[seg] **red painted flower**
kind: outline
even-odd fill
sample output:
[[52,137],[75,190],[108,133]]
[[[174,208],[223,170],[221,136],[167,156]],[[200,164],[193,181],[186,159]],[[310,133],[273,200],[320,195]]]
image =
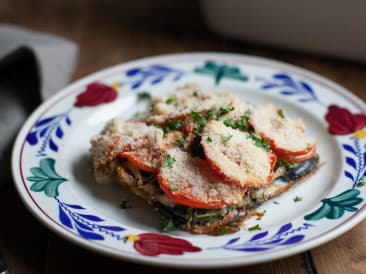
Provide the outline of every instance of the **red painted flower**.
[[177,255],[181,255],[185,252],[197,252],[201,251],[201,248],[194,246],[189,242],[185,240],[171,237],[171,236],[153,233],[144,233],[137,235],[131,235],[127,236],[127,240],[133,241],[133,248],[141,254],[148,256],[157,256],[161,254]]
[[97,82],[95,82],[88,85],[85,91],[78,95],[76,101],[74,105],[77,107],[90,106],[96,106],[102,103],[107,103],[111,102],[115,100],[117,96],[117,94],[116,90],[111,87],[104,84]]
[[358,130],[364,128],[366,125],[366,115],[362,113],[358,114],[353,114],[348,110],[346,108],[342,108],[335,105],[331,105],[328,109],[328,112],[325,117],[329,124],[329,128],[328,129],[331,134],[340,135],[344,135],[353,133]]

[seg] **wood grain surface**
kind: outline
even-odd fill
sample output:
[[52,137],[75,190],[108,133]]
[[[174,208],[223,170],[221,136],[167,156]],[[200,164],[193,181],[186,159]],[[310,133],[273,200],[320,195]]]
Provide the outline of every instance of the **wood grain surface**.
[[[1,0],[0,5],[0,21],[20,25],[34,30],[47,32],[73,40],[79,45],[79,59],[72,81],[103,68],[134,59],[159,54],[201,51],[230,52],[256,55],[284,61],[316,72],[344,86],[362,99],[366,100],[366,65],[357,63],[271,48],[229,40],[210,33],[205,27],[196,1],[174,1],[162,0],[158,1],[140,0],[136,1],[68,0]],[[8,257],[12,268],[12,273],[52,273],[56,274],[61,273],[171,273],[171,269],[149,267],[111,259],[85,250],[59,238],[42,226],[24,207],[11,185],[6,192],[0,193],[0,207],[5,209],[0,211],[0,220],[7,225],[0,225],[0,243]],[[190,271],[190,273],[314,273],[342,274],[347,273],[366,273],[366,221],[364,221],[339,238],[308,252],[265,264],[224,270],[204,271]],[[186,270],[174,270],[175,273],[186,273]]]

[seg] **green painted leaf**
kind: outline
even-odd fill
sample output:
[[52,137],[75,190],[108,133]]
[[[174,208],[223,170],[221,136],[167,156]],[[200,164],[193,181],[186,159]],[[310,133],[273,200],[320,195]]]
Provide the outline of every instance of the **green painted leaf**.
[[337,203],[338,206],[344,207],[348,207],[360,204],[363,200],[363,199],[358,197],[356,198],[355,198],[343,201]]
[[345,207],[344,209],[347,211],[354,212],[358,210],[358,208],[356,207]]
[[30,169],[31,173],[36,177],[47,178],[49,177],[43,172],[41,168],[37,167],[34,167]]
[[330,211],[328,213],[326,217],[329,219],[338,219],[344,215],[344,208],[342,207],[336,206],[332,206]]
[[65,181],[64,179],[60,179],[58,180],[54,180],[48,183],[45,188],[45,194],[50,197],[57,197],[59,194],[58,189],[59,185]]
[[34,176],[27,177],[27,180],[34,183],[30,186],[30,190],[36,192],[40,192],[44,191],[45,195],[52,197],[57,197],[59,194],[58,188],[61,183],[67,181],[66,179],[62,177],[56,172],[55,167],[55,160],[51,158],[46,158],[39,161],[39,167],[33,167],[29,170]]
[[327,215],[331,209],[331,208],[328,204],[324,203],[323,203],[321,207],[319,209],[312,213],[305,216],[304,219],[310,221],[314,221],[319,220],[326,216],[328,216]]
[[49,177],[54,178],[62,178],[61,176],[56,173],[55,168],[55,160],[51,158],[45,158],[40,161],[40,167],[45,174]]
[[328,200],[332,202],[336,203],[347,200],[351,199],[359,195],[360,193],[360,191],[356,189],[349,189],[334,197],[326,199],[324,200]]
[[30,190],[35,192],[39,192],[43,191],[49,182],[50,181],[44,180],[46,181],[41,181],[34,183],[31,185]]

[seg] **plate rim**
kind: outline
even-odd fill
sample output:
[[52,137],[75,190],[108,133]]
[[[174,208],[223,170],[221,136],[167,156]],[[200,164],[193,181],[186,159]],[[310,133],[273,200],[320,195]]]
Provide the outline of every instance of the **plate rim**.
[[18,157],[22,143],[35,117],[41,115],[51,104],[56,102],[75,90],[76,88],[99,78],[105,78],[114,71],[126,69],[130,66],[135,66],[141,63],[152,63],[158,60],[164,59],[164,63],[171,63],[170,59],[187,58],[186,61],[192,61],[196,58],[200,60],[211,59],[238,59],[237,63],[244,64],[247,60],[256,61],[254,65],[261,65],[267,67],[270,63],[275,68],[279,69],[284,68],[288,71],[297,75],[304,75],[312,80],[319,81],[328,85],[335,92],[350,100],[353,104],[365,112],[365,103],[354,94],[339,84],[316,73],[300,67],[289,64],[284,62],[252,55],[230,53],[212,52],[196,52],[192,53],[186,53],[159,55],[124,62],[98,71],[87,75],[63,88],[45,101],[36,108],[28,118],[19,132],[13,146],[11,163],[13,178],[18,194],[23,202],[30,212],[50,230],[63,238],[76,244],[99,254],[106,255],[119,259],[156,266],[204,269],[221,267],[219,268],[241,266],[265,262],[294,255],[321,245],[339,236],[352,228],[362,221],[366,216],[365,206],[350,218],[337,225],[337,227],[325,235],[294,246],[290,246],[283,250],[276,251],[276,250],[258,254],[257,258],[251,259],[250,262],[242,262],[239,258],[245,258],[245,256],[233,256],[235,259],[225,258],[225,262],[221,261],[216,261],[201,263],[198,260],[193,263],[186,262],[182,259],[174,260],[158,257],[140,257],[120,251],[118,254],[110,247],[101,244],[95,245],[95,242],[83,239],[71,231],[66,231],[61,225],[54,222],[45,216],[39,214],[39,210],[44,211],[35,205],[33,200],[19,182],[17,177],[19,168]]

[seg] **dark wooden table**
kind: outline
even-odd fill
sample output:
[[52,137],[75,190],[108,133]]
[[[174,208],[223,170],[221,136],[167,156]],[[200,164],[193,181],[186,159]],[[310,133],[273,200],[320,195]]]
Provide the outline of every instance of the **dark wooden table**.
[[[71,39],[78,43],[80,48],[79,60],[72,80],[76,80],[90,73],[115,64],[138,58],[159,54],[200,51],[232,52],[257,55],[272,58],[293,64],[316,72],[344,86],[362,99],[366,101],[366,66],[361,64],[268,48],[232,41],[210,34],[205,28],[199,15],[197,4],[192,1],[173,1],[144,1],[140,0],[126,6],[121,1],[73,0],[59,1],[33,0],[2,0],[0,4],[0,20],[40,31],[45,31]],[[45,228],[25,209],[11,185],[0,196],[0,243],[5,250],[12,268],[12,273],[48,273],[133,273],[137,272],[152,273],[172,273],[169,269],[148,267],[116,260],[92,253],[68,242],[56,236]],[[264,264],[225,270],[206,271],[212,273],[297,273],[366,273],[366,222],[365,220],[344,235],[324,245],[302,254]],[[183,270],[174,270],[175,273],[187,273]]]

